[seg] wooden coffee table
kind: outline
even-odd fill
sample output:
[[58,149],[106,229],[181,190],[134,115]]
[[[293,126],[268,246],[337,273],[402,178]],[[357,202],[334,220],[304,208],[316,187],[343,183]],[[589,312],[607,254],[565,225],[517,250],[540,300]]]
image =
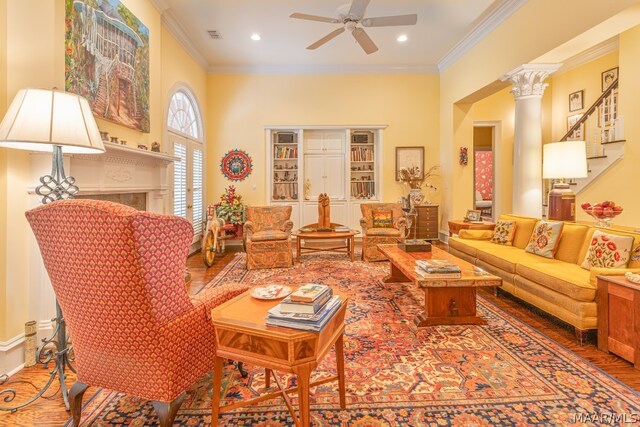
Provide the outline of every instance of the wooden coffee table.
[[[340,293],[333,293],[342,296],[342,305],[321,332],[317,333],[287,328],[265,326],[267,311],[281,301],[266,301],[253,298],[248,291],[217,307],[212,310],[212,320],[216,333],[217,349],[213,377],[212,426],[217,426],[219,414],[240,407],[281,396],[295,421],[296,426],[308,427],[310,422],[310,403],[309,388],[337,380],[339,393],[340,407],[345,410],[345,385],[343,344],[344,322],[348,298]],[[222,385],[223,362],[227,359],[231,359],[265,368],[265,388],[269,389],[272,374],[279,390],[249,400],[243,401],[220,407]],[[337,370],[337,375],[311,383],[310,375],[331,348],[335,346]],[[273,371],[297,374],[298,387],[284,389]],[[294,408],[287,393],[298,391],[300,417],[296,417]]]
[[462,220],[448,220],[449,234],[450,238],[454,234],[458,234],[460,230],[464,229],[481,230],[494,230],[496,224],[494,223],[485,221],[480,223],[478,222],[466,222]]
[[[486,324],[485,320],[476,315],[476,287],[501,286],[501,279],[485,272],[481,272],[473,265],[448,253],[442,249],[432,246],[432,252],[405,252],[396,245],[378,245],[378,249],[388,258],[391,264],[391,273],[383,280],[387,283],[396,282],[411,282],[415,283],[424,290],[425,300],[424,312],[416,316],[414,323],[420,327],[434,325],[475,324]],[[423,278],[417,275],[414,270],[416,259],[445,259],[458,265],[462,269],[461,278],[453,279],[435,279]]]
[[[350,256],[350,260],[354,262],[354,236],[360,232],[356,230],[351,230],[347,232],[321,231],[304,232],[299,230],[292,234],[297,237],[296,256],[296,261],[300,263],[300,256],[303,251],[312,252],[333,252],[346,253]],[[309,241],[322,241],[320,240],[337,242],[335,245],[325,247],[318,245],[313,246],[305,245]],[[318,224],[312,224],[302,228],[313,228]],[[339,225],[331,223],[333,226]]]

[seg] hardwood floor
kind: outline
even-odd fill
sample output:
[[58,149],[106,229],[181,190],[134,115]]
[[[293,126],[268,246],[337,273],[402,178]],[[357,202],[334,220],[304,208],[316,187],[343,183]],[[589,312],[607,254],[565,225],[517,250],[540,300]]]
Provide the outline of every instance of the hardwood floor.
[[[482,296],[504,310],[518,318],[592,363],[599,368],[640,392],[640,371],[634,369],[631,364],[616,356],[598,351],[595,344],[595,335],[591,337],[588,344],[581,347],[575,343],[573,328],[561,324],[557,321],[503,292],[496,297],[490,291],[480,290]],[[0,426],[44,426],[63,425],[69,417],[69,413],[65,410],[59,391],[59,385],[55,383],[46,394],[46,399],[42,398],[14,413],[0,412]],[[194,294],[222,269],[241,247],[229,247],[224,255],[216,259],[214,265],[206,269],[198,253],[188,259],[188,266],[193,279],[188,290]],[[27,383],[32,382],[39,389],[48,379],[48,371],[39,365],[23,370],[11,378],[10,382],[17,391],[16,402],[24,400],[37,390]],[[66,383],[70,386],[75,379],[75,375],[70,372]],[[85,398],[90,397],[95,389],[91,388],[85,394]],[[4,396],[0,394],[0,407],[7,404],[1,401]],[[0,391],[8,387],[2,386]]]

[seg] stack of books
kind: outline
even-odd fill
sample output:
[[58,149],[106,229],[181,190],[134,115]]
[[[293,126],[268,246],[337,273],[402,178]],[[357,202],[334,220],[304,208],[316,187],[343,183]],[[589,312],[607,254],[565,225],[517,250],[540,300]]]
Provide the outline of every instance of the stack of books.
[[349,232],[351,231],[349,227],[341,225],[339,225],[335,227],[335,232],[341,233],[342,232]]
[[443,260],[416,260],[416,265],[414,270],[420,277],[433,279],[438,278],[461,278],[461,271],[460,267],[451,261]]
[[331,288],[326,285],[309,283],[304,285],[283,300],[281,303],[269,310],[266,320],[266,325],[273,326],[286,327],[310,331],[319,332],[339,309],[342,302],[340,296],[334,296]]

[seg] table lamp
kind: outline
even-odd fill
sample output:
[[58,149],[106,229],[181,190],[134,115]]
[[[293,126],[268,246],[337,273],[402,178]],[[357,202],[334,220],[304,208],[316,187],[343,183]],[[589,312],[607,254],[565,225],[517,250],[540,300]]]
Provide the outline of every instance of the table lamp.
[[557,180],[549,194],[548,205],[548,219],[554,220],[575,221],[575,195],[570,188],[569,184],[563,181],[567,178],[582,178],[587,177],[586,145],[585,141],[566,141],[545,144],[543,147],[543,178]]
[[[15,97],[0,125],[0,147],[44,152],[52,150],[53,156],[51,174],[40,177],[41,184],[36,189],[36,194],[43,196],[42,204],[63,199],[71,199],[79,190],[74,177],[65,175],[62,152],[70,153],[97,154],[105,151],[98,128],[87,100],[74,94],[56,90],[34,89],[21,89]],[[59,306],[56,302],[55,328],[51,337],[45,340],[38,350],[36,358],[46,364],[54,358],[56,365],[47,384],[34,396],[25,402],[10,408],[0,407],[0,410],[14,410],[27,405],[43,395],[58,375],[62,394],[67,410],[69,410],[68,394],[65,382],[65,367],[73,369],[68,359],[69,348],[67,344],[65,323]],[[15,391],[10,391],[13,397],[2,399],[9,403],[15,396]],[[50,349],[52,345],[55,349],[55,353]]]

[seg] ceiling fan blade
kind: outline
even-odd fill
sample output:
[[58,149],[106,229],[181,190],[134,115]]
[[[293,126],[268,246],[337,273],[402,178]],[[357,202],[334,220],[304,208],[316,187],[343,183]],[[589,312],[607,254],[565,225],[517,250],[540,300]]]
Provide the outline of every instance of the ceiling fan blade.
[[363,16],[366,9],[370,1],[371,0],[352,0],[351,6],[347,16],[351,15],[360,18]]
[[417,14],[411,14],[407,15],[389,16],[380,17],[366,18],[361,21],[361,25],[365,27],[380,27],[391,26],[414,25],[417,23]]
[[370,38],[367,34],[364,29],[357,27],[352,32],[353,37],[355,38],[358,43],[367,54],[370,54],[376,52],[378,48],[375,44]]
[[321,46],[342,33],[345,31],[344,26],[340,28],[335,30],[324,37],[320,39],[314,43],[308,46],[307,49],[312,50],[317,48]]
[[307,20],[323,22],[332,23],[337,23],[342,22],[337,19],[328,17],[326,17],[313,15],[300,13],[294,13],[290,15],[290,18],[302,19]]

